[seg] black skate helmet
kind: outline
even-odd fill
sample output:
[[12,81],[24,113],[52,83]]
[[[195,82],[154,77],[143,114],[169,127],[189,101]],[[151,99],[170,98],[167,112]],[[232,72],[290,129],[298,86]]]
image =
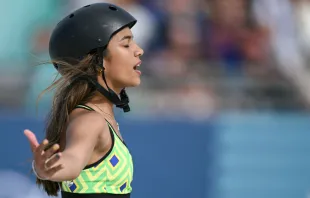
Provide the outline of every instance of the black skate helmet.
[[[76,60],[80,60],[87,55],[94,51],[97,51],[99,56],[98,60],[102,60],[102,52],[107,46],[112,36],[121,30],[126,27],[132,28],[136,24],[137,20],[130,14],[122,8],[112,4],[106,3],[94,3],[96,4],[91,4],[78,9],[60,21],[55,28],[52,33],[49,44],[49,53],[52,60],[58,60],[70,62]],[[128,104],[129,102],[125,89],[123,89],[120,94],[121,100],[114,91],[109,88],[106,82],[103,71],[103,78],[109,90],[107,90],[101,86],[98,82],[93,79],[87,78],[88,81],[96,86],[97,90],[118,107],[122,108],[127,113],[130,109]],[[60,70],[59,65],[53,63],[58,72]]]

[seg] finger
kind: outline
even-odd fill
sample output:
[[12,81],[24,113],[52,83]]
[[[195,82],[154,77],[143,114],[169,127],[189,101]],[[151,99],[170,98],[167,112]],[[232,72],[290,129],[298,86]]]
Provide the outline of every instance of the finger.
[[30,144],[32,152],[39,146],[39,144],[35,135],[33,132],[27,129],[25,131],[24,129],[24,134],[27,138]]
[[60,164],[52,168],[47,171],[47,175],[53,175],[60,170],[64,168],[62,164]]
[[44,150],[45,148],[48,144],[48,140],[46,139],[44,139],[40,145],[36,148],[35,152],[39,155],[43,155],[44,154]]
[[46,161],[45,166],[45,168],[49,169],[53,167],[53,164],[54,166],[56,162],[57,163],[61,157],[61,153],[57,153],[55,154],[50,158]]
[[53,146],[46,151],[44,152],[43,157],[45,160],[46,160],[51,157],[51,156],[55,154],[55,152],[61,147],[57,144],[54,144]]

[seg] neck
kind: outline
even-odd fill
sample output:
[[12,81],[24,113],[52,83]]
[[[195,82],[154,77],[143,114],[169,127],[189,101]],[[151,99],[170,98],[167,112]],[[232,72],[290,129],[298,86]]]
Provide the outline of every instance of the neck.
[[93,104],[97,107],[101,109],[98,110],[104,111],[106,113],[110,114],[114,116],[113,107],[114,104],[111,102],[105,97],[100,93],[98,92],[96,92],[95,96],[88,102],[92,104]]
[[[107,113],[111,113],[114,117],[113,106],[114,104],[110,101],[102,94],[98,91],[97,91],[95,96],[90,102],[98,106],[101,110],[106,112]],[[120,99],[119,95],[123,88],[114,88],[116,87],[111,85],[113,84],[108,80],[110,79],[106,79],[106,84],[102,77],[102,75],[98,75],[97,78],[98,82],[104,89],[108,91],[107,85],[108,85],[110,89],[114,91],[114,93],[118,95],[118,96]]]

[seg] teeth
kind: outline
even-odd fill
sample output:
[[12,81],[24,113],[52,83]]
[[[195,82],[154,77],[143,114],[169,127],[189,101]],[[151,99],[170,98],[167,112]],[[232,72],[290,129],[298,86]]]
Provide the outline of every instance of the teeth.
[[136,64],[138,65],[134,66],[134,70],[137,70],[138,68],[138,66],[139,68],[141,64]]

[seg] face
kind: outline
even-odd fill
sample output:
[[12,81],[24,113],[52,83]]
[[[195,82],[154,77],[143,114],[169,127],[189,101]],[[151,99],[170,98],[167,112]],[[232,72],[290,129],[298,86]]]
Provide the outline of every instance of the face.
[[[108,55],[103,62],[105,70],[104,71],[108,86],[115,91],[119,92],[122,89],[126,87],[134,87],[140,85],[140,78],[141,72],[139,71],[139,67],[141,63],[140,56],[144,55],[143,54],[143,50],[137,45],[133,39],[132,31],[128,28],[125,28],[112,37],[107,47],[108,51]],[[104,83],[101,78],[101,84]]]

